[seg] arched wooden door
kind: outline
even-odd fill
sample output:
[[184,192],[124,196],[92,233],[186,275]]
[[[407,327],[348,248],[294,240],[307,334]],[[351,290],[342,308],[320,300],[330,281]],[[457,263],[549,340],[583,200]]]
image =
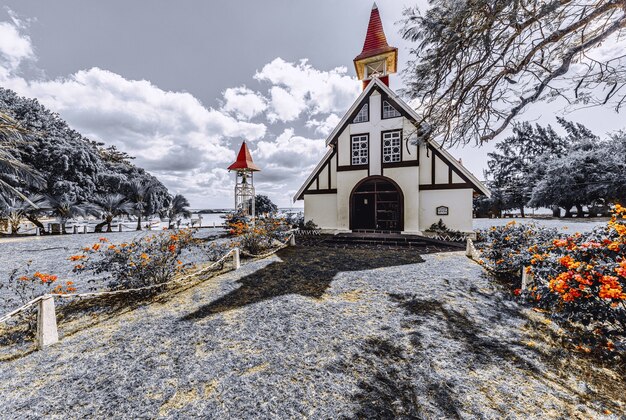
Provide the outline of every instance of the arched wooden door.
[[401,190],[398,185],[389,178],[378,176],[363,179],[353,190],[350,197],[350,230],[366,230],[399,231],[403,230],[403,195]]

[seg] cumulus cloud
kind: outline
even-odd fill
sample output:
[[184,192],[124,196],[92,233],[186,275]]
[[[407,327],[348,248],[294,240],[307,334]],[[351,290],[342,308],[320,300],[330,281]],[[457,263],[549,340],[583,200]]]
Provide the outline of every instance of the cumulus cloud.
[[359,85],[356,79],[347,75],[347,67],[338,67],[328,71],[323,71],[313,68],[305,58],[297,63],[288,62],[278,57],[266,65],[253,77],[259,81],[272,83],[269,120],[287,122],[295,120],[306,110],[311,115],[341,112],[347,109],[359,94]]
[[[242,86],[225,89],[221,98],[216,98],[219,108],[207,107],[190,93],[167,91],[146,80],[130,80],[119,74],[97,67],[83,70],[55,79],[40,78],[36,79],[26,78],[21,72],[23,62],[36,62],[36,54],[30,39],[24,32],[28,26],[11,14],[12,22],[0,22],[0,84],[24,96],[37,98],[42,104],[61,115],[71,126],[90,138],[112,144],[136,157],[136,163],[152,172],[173,192],[185,194],[194,206],[230,206],[234,178],[225,168],[234,160],[241,139],[252,140],[250,144],[255,161],[263,170],[256,178],[258,191],[269,195],[281,205],[289,205],[291,196],[324,154],[325,140],[296,135],[296,130],[311,131],[314,135],[326,136],[339,120],[337,114],[345,111],[359,94],[359,86],[356,80],[348,75],[345,67],[324,71],[313,68],[306,60],[290,63],[278,58],[266,65],[253,76],[260,85],[258,91]],[[265,122],[272,125],[279,133],[268,132]],[[294,126],[284,128],[284,123]]]
[[311,119],[306,122],[306,127],[314,129],[316,133],[326,136],[337,126],[341,119],[339,116],[333,113],[329,115],[324,119],[316,120],[318,119]]
[[267,109],[267,101],[260,93],[254,92],[243,85],[243,87],[229,88],[223,93],[224,101],[223,110],[235,116],[240,119],[249,120],[258,115]]

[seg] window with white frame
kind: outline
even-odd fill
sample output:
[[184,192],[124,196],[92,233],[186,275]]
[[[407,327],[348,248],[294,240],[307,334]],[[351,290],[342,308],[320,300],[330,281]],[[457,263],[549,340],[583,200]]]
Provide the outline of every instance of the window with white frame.
[[366,75],[366,79],[370,79],[376,77],[381,77],[386,75],[386,60],[383,60],[375,62],[366,64],[365,69]]
[[363,165],[368,164],[368,145],[369,147],[368,135],[356,135],[351,137],[352,149],[352,165]]
[[401,116],[400,112],[395,109],[388,101],[383,101],[383,119],[392,118]]
[[394,131],[390,132],[383,133],[383,163],[401,162],[401,131]]
[[369,107],[367,103],[363,105],[356,117],[354,118],[353,122],[356,123],[366,122],[369,121]]

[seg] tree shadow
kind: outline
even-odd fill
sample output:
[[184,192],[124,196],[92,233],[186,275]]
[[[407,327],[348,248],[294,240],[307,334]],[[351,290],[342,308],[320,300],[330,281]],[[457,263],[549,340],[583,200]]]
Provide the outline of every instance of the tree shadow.
[[379,268],[419,263],[424,261],[415,250],[401,250],[337,249],[330,252],[326,249],[315,247],[287,247],[276,254],[280,259],[238,280],[241,287],[185,316],[181,319],[187,321],[198,319],[271,299],[280,296],[292,294],[315,298],[320,298],[327,290],[336,274],[340,272],[369,270]]

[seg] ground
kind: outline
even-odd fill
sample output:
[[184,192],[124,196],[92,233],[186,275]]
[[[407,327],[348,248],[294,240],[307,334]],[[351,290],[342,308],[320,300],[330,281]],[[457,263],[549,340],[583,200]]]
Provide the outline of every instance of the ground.
[[459,252],[418,255],[413,251],[321,248],[300,246],[284,249],[271,258],[246,262],[242,268],[168,294],[152,304],[142,304],[94,321],[89,328],[70,328],[61,321],[61,342],[43,351],[21,353],[0,363],[0,405],[6,418],[71,417],[107,417],[124,415],[129,418],[179,417],[234,418],[301,417],[324,418],[470,418],[617,418],[625,411],[624,380],[615,370],[603,368],[563,347],[559,341],[565,333],[542,315],[512,301],[510,292],[485,276],[480,267]]

